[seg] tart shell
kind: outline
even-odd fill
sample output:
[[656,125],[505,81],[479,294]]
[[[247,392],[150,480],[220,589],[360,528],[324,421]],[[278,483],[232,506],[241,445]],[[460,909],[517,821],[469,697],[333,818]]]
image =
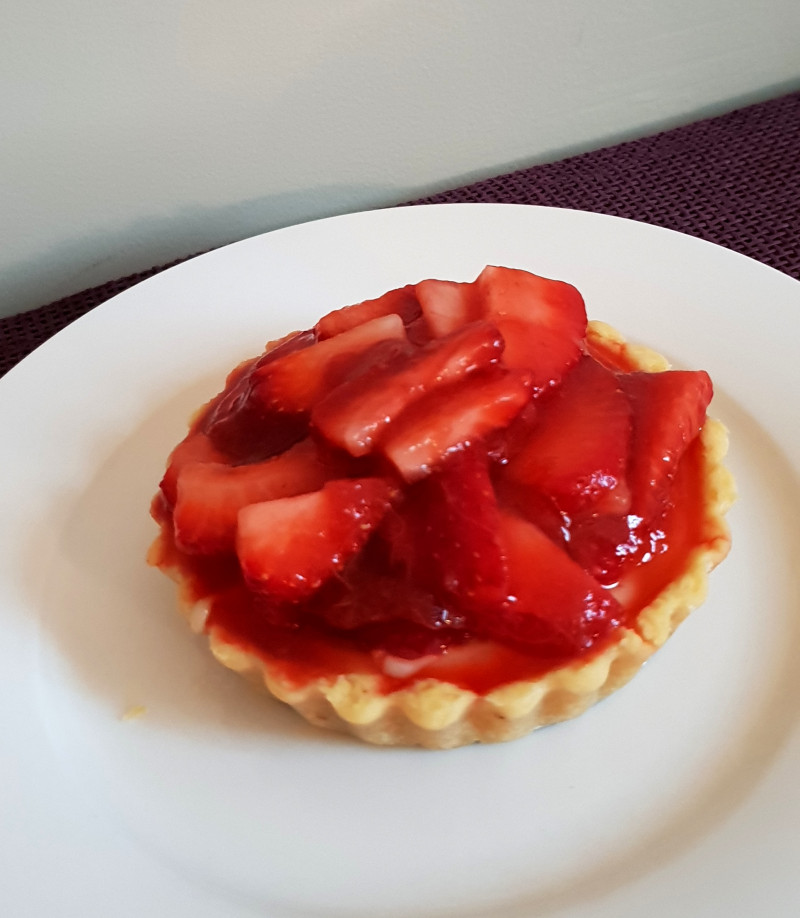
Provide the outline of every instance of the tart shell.
[[[631,627],[620,628],[614,641],[600,652],[559,667],[532,679],[508,683],[481,695],[447,682],[426,678],[390,693],[381,688],[380,676],[357,673],[314,679],[299,687],[284,676],[280,667],[261,655],[227,640],[221,629],[205,627],[209,600],[192,600],[179,572],[161,563],[160,537],[154,542],[147,560],[178,582],[178,605],[195,632],[206,633],[212,654],[222,664],[263,688],[293,709],[313,725],[354,735],[367,743],[445,749],[476,743],[494,743],[516,739],[538,728],[575,717],[628,682],[706,596],[709,572],[727,556],[731,541],[725,515],[736,498],[734,479],[723,463],[728,447],[727,429],[719,421],[708,418],[700,434],[701,507],[699,544],[688,552],[681,570],[637,616]],[[669,363],[653,350],[630,344],[609,325],[590,321],[586,342],[603,346],[620,366],[654,373],[669,369]]]

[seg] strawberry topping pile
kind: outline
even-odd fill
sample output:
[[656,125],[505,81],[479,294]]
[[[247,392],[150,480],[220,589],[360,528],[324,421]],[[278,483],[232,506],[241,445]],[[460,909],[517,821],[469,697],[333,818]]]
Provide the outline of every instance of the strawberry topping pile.
[[630,372],[589,353],[584,302],[575,287],[514,269],[489,266],[471,284],[430,279],[330,313],[309,330],[297,333],[231,372],[223,391],[204,408],[171,456],[153,510],[186,566],[224,571],[218,588],[244,594],[254,627],[289,633],[311,627],[361,648],[411,659],[441,651],[472,638],[492,640],[538,656],[576,656],[600,644],[628,619],[613,589],[628,572],[670,549],[662,521],[671,507],[671,486],[683,457],[704,423],[713,389],[704,371]]

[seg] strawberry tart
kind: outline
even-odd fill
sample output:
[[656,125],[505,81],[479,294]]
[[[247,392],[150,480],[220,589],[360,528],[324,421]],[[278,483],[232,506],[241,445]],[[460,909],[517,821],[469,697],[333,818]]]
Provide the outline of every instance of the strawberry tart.
[[713,387],[705,371],[672,370],[657,353],[628,343],[608,325],[587,321],[583,299],[575,287],[516,269],[489,266],[471,284],[429,279],[326,314],[311,330],[293,333],[233,370],[222,391],[196,414],[184,439],[174,448],[151,509],[160,530],[148,560],[178,582],[180,607],[222,664],[255,680],[310,721],[375,743],[442,748],[516,738],[540,726],[571,718],[627,682],[705,595],[707,574],[726,554],[731,540],[724,516],[734,498],[734,484],[722,463],[727,447],[726,428],[706,415]]

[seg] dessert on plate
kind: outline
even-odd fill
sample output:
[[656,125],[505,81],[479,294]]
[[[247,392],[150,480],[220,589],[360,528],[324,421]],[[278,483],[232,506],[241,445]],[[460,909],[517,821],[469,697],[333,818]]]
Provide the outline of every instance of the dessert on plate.
[[222,664],[260,683],[314,724],[348,732],[372,743],[442,748],[512,739],[544,725],[571,718],[627,682],[705,595],[708,572],[724,558],[731,542],[724,516],[734,498],[734,484],[724,465],[727,430],[706,414],[713,387],[705,371],[672,370],[656,352],[630,344],[613,328],[587,318],[583,299],[574,286],[517,269],[489,266],[471,283],[425,280],[328,313],[312,329],[292,333],[232,370],[221,392],[197,412],[184,439],[173,449],[151,511],[160,529],[147,560],[177,581],[180,607]]

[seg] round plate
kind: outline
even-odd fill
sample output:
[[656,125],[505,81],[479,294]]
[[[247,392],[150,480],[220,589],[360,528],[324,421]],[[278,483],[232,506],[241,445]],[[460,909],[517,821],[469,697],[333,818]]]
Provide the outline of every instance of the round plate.
[[[289,228],[223,248],[165,272],[114,298],[47,342],[0,381],[0,622],[2,816],[0,822],[3,912],[29,916],[237,918],[241,916],[558,916],[564,918],[745,914],[778,918],[800,909],[797,878],[800,772],[797,558],[800,554],[800,370],[795,351],[800,332],[800,285],[767,267],[693,238],[616,218],[566,210],[502,205],[444,205],[362,213]],[[173,587],[143,560],[155,530],[147,511],[169,450],[182,437],[189,413],[220,388],[227,370],[277,336],[312,324],[323,312],[429,276],[471,281],[486,263],[516,266],[572,282],[583,292],[589,314],[668,355],[676,365],[709,369],[717,387],[713,410],[732,430],[731,464],[742,496],[730,516],[735,547],[712,577],[710,598],[627,687],[575,721],[548,728],[512,744],[439,752],[373,748],[315,729],[218,666],[174,611]]]

